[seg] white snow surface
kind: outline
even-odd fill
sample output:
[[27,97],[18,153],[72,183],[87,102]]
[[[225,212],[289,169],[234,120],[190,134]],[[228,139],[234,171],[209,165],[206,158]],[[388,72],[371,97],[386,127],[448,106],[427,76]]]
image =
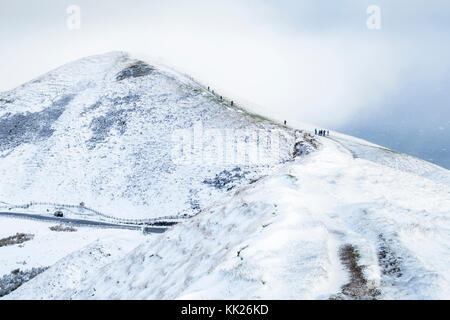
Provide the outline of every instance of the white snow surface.
[[[294,130],[281,127],[271,122],[246,114],[215,96],[185,76],[164,71],[130,58],[126,53],[114,52],[86,58],[65,65],[11,91],[0,94],[0,175],[5,183],[0,184],[0,202],[4,203],[3,209],[32,202],[77,205],[82,202],[101,213],[119,218],[152,218],[164,216],[177,216],[194,214],[225,191],[271,172],[275,165],[249,165],[245,167],[231,161],[225,165],[213,162],[200,162],[201,153],[193,152],[194,166],[187,163],[177,164],[172,152],[176,145],[172,139],[178,129],[191,129],[199,122],[204,129],[225,130],[250,130],[279,131],[281,138],[277,164],[292,159],[295,134]],[[241,178],[234,181],[221,190],[206,183],[225,170],[230,171],[237,168],[242,171]],[[204,138],[200,148],[209,152],[216,146],[217,141]],[[142,72],[141,76],[128,76],[118,80],[119,75],[135,65],[135,72]]]
[[[17,233],[22,233],[32,235],[32,239],[21,244],[0,247],[0,277],[18,269],[25,271],[38,267],[46,267],[59,268],[66,273],[64,277],[59,276],[54,280],[45,277],[51,273],[44,275],[45,287],[52,286],[52,291],[39,285],[33,286],[34,292],[30,295],[34,298],[39,297],[50,299],[55,298],[62,299],[64,290],[76,288],[85,277],[96,270],[101,266],[127,254],[140,243],[145,237],[136,231],[85,227],[76,227],[74,232],[59,232],[51,231],[49,227],[58,226],[54,223],[0,217],[0,239],[6,238]],[[63,290],[56,295],[55,291],[59,289]],[[71,265],[64,264],[66,260]]]
[[[336,133],[328,137],[317,137],[319,149],[309,154],[265,169],[251,168],[253,181],[236,185],[232,189],[211,191],[202,182],[210,167],[199,168],[201,174],[184,169],[177,177],[155,169],[165,165],[164,147],[153,154],[135,132],[143,130],[152,136],[152,128],[168,130],[159,120],[151,125],[136,116],[126,131],[133,130],[134,135],[110,133],[105,141],[86,151],[86,142],[90,137],[88,120],[70,121],[81,115],[89,95],[93,104],[104,90],[110,97],[127,95],[123,86],[103,77],[91,91],[85,90],[73,100],[55,124],[64,123],[49,139],[59,134],[64,143],[45,140],[21,145],[0,159],[0,173],[9,179],[14,176],[7,171],[13,161],[33,162],[36,173],[32,170],[7,185],[12,190],[0,189],[0,201],[11,203],[33,196],[40,199],[54,197],[61,201],[76,202],[80,196],[75,190],[83,190],[90,201],[112,214],[127,216],[132,214],[156,216],[168,211],[186,212],[186,197],[178,203],[175,196],[183,197],[193,185],[201,196],[201,212],[172,227],[165,233],[145,237],[116,231],[97,240],[86,239],[45,264],[50,268],[8,295],[3,299],[330,299],[343,294],[343,287],[352,281],[352,273],[342,260],[341,249],[349,244],[356,250],[355,258],[368,287],[377,290],[376,299],[450,299],[450,171],[426,162],[355,138]],[[155,103],[154,113],[165,113],[160,109],[186,103],[186,121],[208,118],[211,126],[220,124],[226,127],[276,128],[276,124],[249,116],[215,100],[186,79],[157,73],[144,78],[131,79],[133,90],[141,85],[149,106]],[[147,186],[141,199],[130,195],[119,201],[116,191],[129,183],[121,171],[133,172],[138,186]],[[117,61],[129,62],[123,54],[116,53],[92,59],[108,60],[103,75],[114,75],[124,67]],[[127,167],[128,145],[134,151],[140,150],[153,160],[136,168]],[[188,126],[179,112],[171,112],[176,117],[166,121],[180,127]],[[75,148],[82,148],[68,156],[65,138]],[[285,154],[291,154],[293,138],[285,141]],[[54,90],[66,88],[63,77]],[[11,260],[7,259],[4,273],[13,267]],[[2,247],[0,257],[8,249],[13,256],[13,247]],[[76,136],[83,136],[81,146],[73,142]],[[298,129],[314,130],[311,126],[292,126]],[[165,187],[159,182],[152,190],[152,181],[166,181]],[[6,229],[6,224],[13,220],[3,219],[1,231]],[[82,161],[84,170],[71,165]],[[196,113],[198,108],[205,108],[206,113]],[[282,129],[294,136],[294,129]],[[142,203],[142,199],[151,199],[151,204]],[[49,149],[56,159],[48,159]],[[111,65],[117,65],[117,70],[111,72]],[[211,176],[223,169],[218,166]],[[91,174],[96,176],[96,183],[92,183]],[[4,100],[15,95],[9,92]],[[102,163],[102,154],[109,158]],[[98,109],[99,115],[108,112]]]
[[[105,266],[85,279],[77,289],[65,290],[61,298],[82,299],[226,299],[326,299],[340,292],[340,288],[349,281],[349,272],[340,261],[339,248],[347,244],[353,245],[360,253],[359,264],[364,265],[364,274],[369,284],[382,292],[378,298],[391,299],[448,299],[450,295],[450,273],[448,267],[450,260],[450,187],[423,177],[354,157],[331,139],[321,138],[322,148],[305,158],[286,165],[277,172],[231,194],[224,200],[165,233],[150,238],[124,257]],[[43,285],[46,279],[60,281],[67,276],[57,267],[53,267],[17,290],[6,298],[47,298],[53,289]],[[382,248],[399,269],[388,273],[389,266],[380,261],[379,254]],[[40,294],[36,287],[45,288],[45,293]]]

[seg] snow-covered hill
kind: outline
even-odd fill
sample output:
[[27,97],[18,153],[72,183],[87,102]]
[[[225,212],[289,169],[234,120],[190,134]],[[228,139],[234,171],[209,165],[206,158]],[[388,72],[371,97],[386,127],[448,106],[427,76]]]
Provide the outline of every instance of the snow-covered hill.
[[[129,218],[146,218],[195,214],[227,190],[270,173],[275,165],[292,159],[296,139],[294,130],[282,127],[260,118],[246,114],[184,76],[163,71],[141,61],[131,59],[124,53],[118,52],[87,58],[68,64],[18,88],[0,95],[0,175],[7,184],[0,185],[0,199],[6,208],[31,202],[40,202],[76,205],[82,203],[109,216]],[[267,162],[246,162],[246,149],[242,148],[236,159],[221,162],[219,157],[209,160],[203,158],[217,151],[218,138],[210,135],[211,129],[220,132],[219,139],[234,139],[236,144],[247,139],[259,139],[260,146],[265,143],[262,136],[252,137],[245,134],[273,132],[279,143],[275,154],[270,154],[272,149],[261,147],[274,159]],[[176,153],[187,134],[197,134],[190,161],[180,161]],[[235,144],[228,143],[227,148],[233,148]],[[226,157],[235,155],[227,151]]]
[[[2,96],[1,123],[8,125],[25,122],[28,126],[12,132],[0,131],[3,156],[0,160],[1,175],[10,181],[0,189],[0,201],[11,203],[33,201],[83,202],[117,216],[159,216],[197,213],[162,234],[136,237],[115,233],[81,248],[68,248],[66,256],[4,298],[9,299],[180,299],[243,298],[302,299],[450,299],[450,174],[448,170],[358,139],[332,132],[330,137],[313,137],[299,130],[312,128],[294,123],[294,130],[251,115],[223,101],[185,77],[131,60],[121,52],[86,59],[68,65]],[[213,161],[199,161],[196,154],[193,165],[174,161],[169,138],[174,131],[194,126],[200,120],[205,128],[249,129],[282,132],[276,161],[239,166]],[[25,166],[13,180],[14,160]],[[210,148],[217,143],[203,143],[203,148]],[[39,108],[33,101],[37,99],[43,103]],[[32,110],[24,115],[17,110]],[[121,240],[112,244],[111,237]],[[59,100],[68,95],[72,100]],[[67,76],[71,72],[84,75]]]

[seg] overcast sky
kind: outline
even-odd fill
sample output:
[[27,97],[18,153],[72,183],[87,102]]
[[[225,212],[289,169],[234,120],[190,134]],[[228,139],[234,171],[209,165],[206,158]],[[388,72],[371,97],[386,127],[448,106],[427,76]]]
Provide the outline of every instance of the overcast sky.
[[[260,106],[265,113],[271,112],[283,117],[335,128],[342,128],[356,121],[365,121],[389,116],[397,122],[407,111],[411,130],[420,123],[419,119],[430,119],[446,129],[450,127],[449,93],[450,75],[450,2],[443,0],[329,0],[291,1],[285,0],[245,1],[111,0],[82,1],[46,0],[0,0],[0,91],[9,90],[62,64],[89,55],[115,50],[127,51],[138,56],[157,58],[170,65],[193,76],[231,96],[239,97]],[[370,5],[377,5],[381,11],[381,30],[368,29],[366,22],[370,15],[366,11]],[[70,15],[66,11],[70,5],[77,5],[81,10],[81,29],[69,30],[66,22]]]

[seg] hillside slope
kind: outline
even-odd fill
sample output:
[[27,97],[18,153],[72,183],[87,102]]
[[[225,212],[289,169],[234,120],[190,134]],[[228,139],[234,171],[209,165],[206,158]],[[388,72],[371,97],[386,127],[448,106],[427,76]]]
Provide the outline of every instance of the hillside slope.
[[[0,95],[0,173],[7,183],[0,186],[0,200],[5,205],[41,201],[77,204],[81,201],[115,217],[142,217],[177,216],[186,218],[166,232],[149,236],[104,232],[103,239],[85,238],[83,244],[58,250],[59,261],[48,259],[49,268],[8,295],[4,299],[327,299],[450,299],[450,171],[421,160],[355,138],[332,132],[330,138],[309,135],[310,125],[289,128],[250,114],[213,94],[186,77],[131,59],[124,53],[111,53],[74,62],[14,90]],[[261,143],[267,156],[256,162],[247,142]],[[41,234],[36,237],[41,243],[57,237],[41,224]],[[0,250],[19,260],[20,246]],[[26,250],[29,261],[37,261],[42,250]],[[221,161],[228,152],[245,156]],[[223,149],[217,147],[230,142],[225,139],[230,133],[233,141]],[[196,139],[196,132],[204,132],[200,145]],[[39,244],[31,240],[26,245],[35,249]],[[77,239],[73,234],[63,239]]]
[[[0,176],[9,183],[0,185],[0,200],[6,208],[31,202],[40,202],[77,205],[81,202],[107,215],[128,218],[150,218],[162,216],[178,216],[195,214],[225,192],[269,173],[277,164],[292,160],[295,140],[295,131],[245,113],[202,88],[188,78],[158,69],[141,61],[131,59],[125,53],[115,52],[72,62],[18,88],[0,95]],[[270,161],[250,161],[245,142],[255,138]],[[263,141],[270,131],[278,140]],[[182,150],[184,144],[192,143],[190,150]],[[270,143],[276,143],[278,148],[270,150]],[[219,143],[224,143],[224,151],[218,148]],[[222,158],[216,155],[223,151]]]
[[[5,298],[12,299],[18,298],[123,299],[228,298],[307,299],[449,299],[450,275],[448,268],[450,261],[450,187],[416,175],[353,157],[333,141],[322,138],[323,149],[300,160],[287,164],[274,174],[235,192],[231,200],[216,205],[163,234],[150,238],[126,256],[103,267],[74,288],[51,287],[49,283],[62,282],[68,276],[59,263]],[[75,258],[71,263],[78,264]]]

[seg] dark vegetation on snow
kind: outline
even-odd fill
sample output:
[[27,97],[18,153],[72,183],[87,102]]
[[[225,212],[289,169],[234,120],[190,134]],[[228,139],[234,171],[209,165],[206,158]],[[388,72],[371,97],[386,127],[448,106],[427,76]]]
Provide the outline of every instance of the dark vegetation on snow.
[[210,185],[217,189],[225,189],[228,191],[234,188],[236,185],[235,183],[242,179],[244,179],[249,172],[245,171],[238,167],[236,167],[230,171],[226,169],[215,175],[215,177],[211,179],[204,179],[203,183]]
[[14,270],[9,274],[5,275],[0,278],[0,297],[4,296],[10,293],[15,290],[23,284],[28,281],[32,279],[41,273],[48,269],[48,267],[42,267],[40,268],[33,268],[30,270],[22,271],[19,269]]
[[199,212],[201,209],[200,202],[198,198],[198,190],[190,189],[189,192],[190,193],[189,200],[188,199],[191,209],[195,212]]
[[335,296],[331,297],[331,299],[337,299],[335,300],[345,299],[368,300],[372,300],[377,298],[381,294],[379,290],[370,286],[368,282],[364,276],[364,266],[359,265],[358,261],[360,257],[358,250],[354,246],[347,244],[340,249],[340,257],[341,261],[350,273],[350,282],[344,285],[341,292]]
[[310,145],[315,149],[318,149],[318,143],[315,137],[312,135],[308,133],[304,133],[303,135],[303,139]]
[[92,149],[96,146],[96,144],[104,142],[111,133],[111,130],[115,129],[122,135],[125,133],[130,116],[136,109],[141,97],[136,94],[129,94],[124,96],[110,97],[105,97],[88,107],[81,113],[84,115],[95,110],[104,105],[110,106],[110,110],[104,113],[103,115],[93,118],[89,126],[92,131],[92,137],[87,142],[89,148]]
[[296,157],[300,157],[305,156],[313,152],[317,149],[318,149],[318,143],[314,136],[308,133],[302,133],[302,131],[296,130],[296,136],[301,135],[302,134],[302,136],[301,140],[296,141],[294,145],[293,153],[292,154],[292,158],[295,159]]
[[92,137],[88,141],[88,145],[91,149],[95,147],[95,145],[104,141],[109,136],[112,129],[115,128],[121,133],[119,134],[124,134],[126,129],[127,123],[127,111],[122,109],[118,110],[110,111],[105,114],[105,115],[94,118],[91,122],[90,127],[92,131]]
[[59,118],[67,106],[74,97],[73,95],[65,95],[52,103],[50,106],[41,111],[30,113],[31,112],[12,114],[7,114],[0,118],[0,151],[13,149],[24,143],[34,143],[48,138],[52,135],[54,131],[51,127],[54,122]]
[[52,231],[59,232],[76,232],[77,230],[77,229],[71,226],[56,225],[48,228]]
[[380,243],[378,251],[378,258],[381,268],[383,275],[392,276],[399,278],[402,276],[401,265],[402,261],[401,257],[395,255],[390,248],[389,242],[388,242],[381,233],[378,237]]
[[153,67],[142,61],[138,61],[127,67],[121,71],[116,75],[116,80],[119,81],[129,78],[135,78],[144,76],[149,75],[155,70]]
[[16,235],[1,239],[0,240],[0,247],[8,246],[12,245],[21,244],[27,241],[29,241],[33,239],[35,235],[31,234],[17,233]]
[[9,104],[14,102],[14,100],[12,100],[5,98],[0,98],[0,104]]
[[313,149],[310,144],[304,141],[299,141],[295,143],[294,148],[293,154],[293,158],[299,157],[307,155],[313,151]]

